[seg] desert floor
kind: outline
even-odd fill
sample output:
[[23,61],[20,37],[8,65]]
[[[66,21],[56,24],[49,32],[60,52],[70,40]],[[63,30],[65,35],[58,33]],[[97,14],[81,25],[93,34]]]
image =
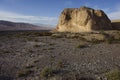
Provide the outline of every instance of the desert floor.
[[[4,32],[0,32],[0,80],[45,80],[45,79],[41,77],[41,73],[44,68],[49,67],[55,68],[57,70],[56,73],[53,73],[52,78],[55,78],[50,80],[78,80],[76,79],[71,79],[74,77],[78,74],[84,76],[84,77],[88,77],[92,78],[88,80],[92,80],[97,77],[97,78],[105,73],[110,72],[108,71],[119,69],[120,67],[120,41],[118,41],[114,43],[101,42],[99,43],[89,42],[85,40],[78,38],[70,37],[68,38],[59,36],[55,37],[53,36],[49,33],[39,31],[35,32],[34,31],[22,32],[21,31],[17,32],[6,32],[2,31]],[[78,79],[81,80],[86,80],[88,79]],[[69,79],[66,78],[70,77],[69,78]]]

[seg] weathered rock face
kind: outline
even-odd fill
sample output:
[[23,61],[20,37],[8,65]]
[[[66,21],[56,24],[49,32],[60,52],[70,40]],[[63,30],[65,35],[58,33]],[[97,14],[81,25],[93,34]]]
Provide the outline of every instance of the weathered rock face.
[[86,7],[83,7],[79,8],[70,8],[64,9],[60,16],[58,24],[56,30],[60,32],[88,32],[96,30],[105,30],[112,29],[111,22],[105,13],[101,10],[96,10]]

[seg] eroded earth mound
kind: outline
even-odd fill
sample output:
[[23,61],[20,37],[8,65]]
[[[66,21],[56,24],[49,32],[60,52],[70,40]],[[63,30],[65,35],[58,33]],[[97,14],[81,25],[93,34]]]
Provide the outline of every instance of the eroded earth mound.
[[111,21],[110,20],[105,13],[101,10],[95,10],[91,8],[86,7],[83,7],[79,8],[68,8],[64,9],[59,18],[59,20],[56,30],[60,32],[88,32],[96,30],[107,30],[112,29]]

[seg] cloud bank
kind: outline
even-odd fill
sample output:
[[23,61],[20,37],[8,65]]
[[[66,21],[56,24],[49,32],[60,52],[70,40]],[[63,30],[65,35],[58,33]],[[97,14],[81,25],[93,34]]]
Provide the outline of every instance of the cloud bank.
[[114,9],[113,11],[108,13],[109,18],[112,19],[120,19],[120,4],[118,4]]
[[115,11],[117,12],[112,12],[108,14],[109,18],[115,20],[116,19],[120,19],[120,11]]
[[57,18],[55,17],[51,17],[37,16],[32,16],[19,14],[5,11],[0,11],[0,20],[6,20],[16,22],[23,22],[30,23],[34,23],[47,24],[56,25],[57,21]]

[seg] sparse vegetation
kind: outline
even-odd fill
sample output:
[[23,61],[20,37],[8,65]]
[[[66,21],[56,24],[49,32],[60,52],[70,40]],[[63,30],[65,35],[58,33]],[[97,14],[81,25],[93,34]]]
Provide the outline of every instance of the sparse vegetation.
[[50,55],[50,61],[49,59],[50,63],[50,65],[52,68],[55,60],[55,58],[57,56],[51,55]]
[[120,39],[114,39],[114,37],[111,37],[105,40],[105,42],[109,44],[115,43],[119,43],[120,41]]
[[42,77],[46,78],[51,77],[59,73],[60,69],[64,67],[64,65],[62,61],[59,61],[55,66],[55,57],[57,56],[51,55],[50,56],[50,61],[49,59],[50,63],[50,66],[48,67],[43,68],[41,72],[41,77]]
[[37,39],[33,40],[36,42],[39,42],[39,40]]
[[81,37],[78,38],[83,41],[87,41],[85,38]]
[[64,65],[62,61],[60,61],[57,63],[58,64],[53,66],[54,60],[55,60],[55,56],[51,56],[50,61],[50,67],[47,67],[43,68],[40,75],[42,76],[40,77],[47,78],[57,75],[61,69],[62,67],[63,69]]
[[7,50],[0,49],[0,52],[3,53],[11,53],[9,52],[11,51]]
[[114,70],[112,71],[105,74],[105,75],[107,78],[107,80],[120,80],[120,71],[118,70]]
[[79,44],[75,47],[80,48],[86,48],[87,46],[87,44]]
[[29,66],[24,67],[27,69],[29,69],[35,67],[33,65],[29,65]]
[[56,48],[48,48],[48,50],[54,50]]
[[17,77],[25,77],[32,73],[33,71],[29,69],[24,69],[17,72]]
[[[14,37],[18,38],[23,37],[27,37],[28,39],[28,40],[32,40],[31,39],[29,39],[30,38],[41,36],[51,36],[53,34],[51,32],[47,31],[42,31],[44,32],[38,31],[28,31],[18,32],[16,31],[17,34],[14,34],[14,32],[12,33],[11,31],[11,34],[6,34],[0,35],[2,37],[7,36],[9,38]],[[34,40],[33,38],[32,41],[33,40]],[[30,36],[31,37],[29,37],[29,36]]]
[[37,59],[37,60],[32,61],[35,63],[39,62],[39,60]]
[[44,48],[44,49],[41,50],[48,50]]
[[41,72],[41,77],[43,77],[47,78],[53,76],[55,73],[56,69],[54,69],[51,67],[45,67]]
[[98,40],[93,38],[91,41],[88,41],[94,44],[98,44],[104,41],[100,40]]
[[50,46],[55,45],[54,43],[51,43],[49,44]]
[[27,37],[28,42],[29,41],[33,41],[34,39],[31,37]]
[[63,68],[64,67],[64,63],[61,61],[60,60],[57,64],[58,69],[59,68]]
[[51,36],[52,34],[53,33],[47,32],[38,32],[40,33],[37,32],[35,33],[34,34],[34,35],[39,36]]
[[105,40],[105,43],[111,44],[114,40],[115,39],[109,38]]
[[[3,67],[1,67],[1,72],[2,74],[5,69],[5,73],[6,73],[11,74],[9,72],[12,71],[16,72],[17,69],[19,71],[15,74],[11,72],[12,75],[16,75],[17,79],[35,79],[37,76],[40,80],[45,79],[45,80],[49,79],[54,80],[52,79],[60,80],[58,79],[65,80],[94,80],[96,79],[89,78],[87,74],[91,73],[94,76],[94,73],[101,74],[94,78],[96,78],[100,80],[104,79],[103,75],[102,73],[105,71],[109,71],[107,70],[115,67],[113,66],[120,66],[118,65],[113,65],[115,64],[119,64],[119,41],[120,43],[119,35],[116,36],[116,33],[110,33],[110,35],[108,31],[109,36],[102,39],[103,38],[94,37],[94,35],[94,34],[98,34],[100,33],[84,33],[60,33],[60,34],[62,38],[51,38],[51,36],[41,36],[28,34],[25,35],[21,34],[14,34],[18,37],[12,37],[15,35],[11,35],[7,34],[11,37],[4,36],[0,37],[1,41],[0,46],[1,65],[2,63]],[[117,78],[110,78],[112,74],[114,76],[118,73],[113,73],[109,72],[104,76],[107,76],[108,80],[114,80]],[[100,59],[104,56],[105,56],[104,59]],[[94,67],[94,69],[89,69],[87,68],[91,68]],[[23,40],[27,40],[24,43]],[[20,38],[18,36],[16,35],[20,35]],[[9,65],[11,67],[6,67]],[[95,35],[95,36],[99,36],[100,35]],[[96,38],[92,40],[91,39],[93,38]],[[101,45],[97,45],[95,44],[100,44]],[[23,70],[20,68],[23,67]],[[14,66],[16,67],[18,68],[14,68]],[[112,45],[108,45],[111,44],[112,42]],[[19,58],[18,59],[18,60],[15,59]],[[106,61],[105,62],[105,63],[102,62]],[[90,77],[92,77],[91,74]],[[58,76],[57,77],[57,78],[54,77]],[[107,43],[109,44],[104,44]],[[108,60],[111,59],[110,61]],[[115,58],[115,63],[114,61]],[[106,64],[105,66],[103,65]],[[39,77],[38,75],[39,72]],[[75,75],[78,74],[80,75]]]
[[63,36],[59,33],[55,33],[57,34],[52,34],[51,37],[58,38],[62,38]]
[[37,44],[33,46],[36,47],[36,48],[42,46]]
[[30,53],[33,53],[34,51],[30,49],[28,49],[29,54]]

